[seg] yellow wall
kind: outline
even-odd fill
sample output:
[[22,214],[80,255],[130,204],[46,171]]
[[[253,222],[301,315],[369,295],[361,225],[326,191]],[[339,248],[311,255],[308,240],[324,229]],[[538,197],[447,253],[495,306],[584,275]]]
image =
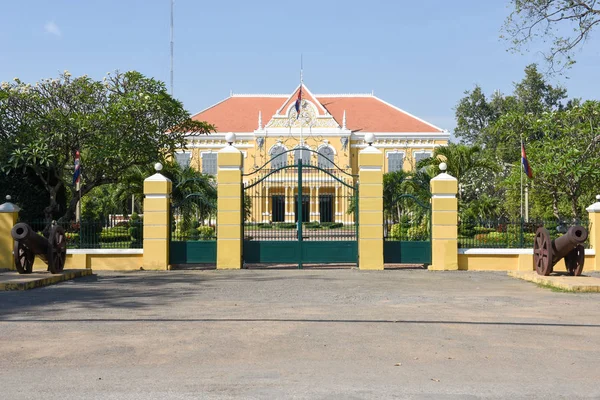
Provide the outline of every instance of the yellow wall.
[[[287,135],[265,137],[264,145],[260,149],[255,140],[245,137],[240,140],[236,140],[234,144],[244,155],[243,160],[243,173],[249,173],[269,162],[270,158],[269,152],[274,145],[280,143],[288,149],[292,150],[299,145],[299,138],[295,135],[291,137]],[[334,148],[335,152],[334,160],[335,164],[353,174],[358,174],[358,153],[364,144],[363,140],[354,140],[349,142],[344,150],[339,136],[333,136],[311,135],[307,133],[304,142],[310,149],[317,151],[321,145],[327,144]],[[185,151],[191,153],[190,166],[202,172],[202,160],[201,153],[206,152],[216,153],[227,145],[225,140],[213,139],[209,136],[194,139],[194,144],[202,144],[202,148],[192,147]],[[410,171],[414,166],[414,153],[425,151],[433,154],[433,149],[429,147],[420,147],[412,143],[410,148],[407,144],[399,144],[395,147],[389,144],[384,148],[379,149],[384,153],[397,151],[405,153],[403,170]],[[448,141],[442,140],[435,140],[434,145],[446,145]],[[293,153],[288,155],[288,164],[293,161]],[[311,163],[316,164],[316,155],[312,154]],[[388,165],[386,157],[384,172],[388,172]]]
[[[458,254],[458,260],[459,270],[482,271],[534,271],[533,254],[494,254],[492,249],[489,254]],[[587,254],[585,258],[584,275],[586,271],[594,271],[595,259],[595,255]],[[554,266],[553,271],[558,272],[566,272],[564,261],[560,261]]]
[[[73,254],[68,252],[65,263],[65,269],[86,269],[101,270],[116,271],[139,270],[143,263],[143,255],[141,252],[138,254],[109,254],[79,253]],[[37,257],[35,258],[33,271],[47,271],[47,265]]]

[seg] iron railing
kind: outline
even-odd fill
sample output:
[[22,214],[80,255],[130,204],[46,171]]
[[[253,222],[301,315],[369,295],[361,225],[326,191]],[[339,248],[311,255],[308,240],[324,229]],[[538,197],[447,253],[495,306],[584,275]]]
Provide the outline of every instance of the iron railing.
[[244,187],[243,193],[244,201],[244,240],[273,241],[275,240],[292,241],[300,240],[325,241],[356,240],[358,235],[358,192],[357,177],[349,174],[335,166],[325,169],[310,161],[306,163],[286,164],[278,169],[262,168],[250,174],[244,175],[249,178]]
[[[570,226],[576,225],[580,225],[589,230],[589,220],[534,220],[524,221],[523,219],[511,220],[499,219],[501,220],[470,220],[460,221],[458,225],[458,248],[533,248],[535,235],[538,228],[542,226],[549,231],[551,239],[555,239],[566,232]],[[589,248],[589,239],[584,243],[584,247]]]
[[[59,225],[65,230],[67,242],[67,248],[72,249],[118,249],[143,248],[143,221],[140,217],[136,219],[122,220],[118,221],[113,219],[99,220],[63,221],[54,221],[53,223]],[[45,220],[36,220],[32,221],[21,221],[28,223],[34,231],[42,235],[46,235],[51,225]]]

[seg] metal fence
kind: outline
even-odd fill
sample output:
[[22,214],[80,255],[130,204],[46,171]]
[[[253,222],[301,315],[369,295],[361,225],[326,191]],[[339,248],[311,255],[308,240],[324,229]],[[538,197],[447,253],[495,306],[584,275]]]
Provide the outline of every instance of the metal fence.
[[[67,248],[72,249],[118,249],[143,248],[143,221],[140,217],[135,219],[123,220],[110,219],[102,220],[83,220],[79,222],[57,221],[56,224],[62,226],[65,231],[67,240]],[[46,236],[50,226],[47,221],[41,220],[33,221],[21,221],[29,224],[36,233]]]
[[[540,227],[544,227],[549,231],[551,239],[555,239],[567,232],[568,228],[575,225],[580,225],[589,230],[589,220],[571,220],[567,221],[549,220],[532,220],[528,221],[520,220],[465,220],[458,223],[458,248],[533,248],[536,231]],[[584,244],[584,248],[589,248],[589,237]]]

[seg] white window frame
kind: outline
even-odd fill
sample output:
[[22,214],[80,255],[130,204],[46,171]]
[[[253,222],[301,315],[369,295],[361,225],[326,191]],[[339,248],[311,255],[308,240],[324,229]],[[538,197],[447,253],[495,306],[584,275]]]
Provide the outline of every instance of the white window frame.
[[303,157],[303,164],[305,165],[310,164],[310,160],[312,157],[311,147],[305,144],[303,146],[299,145],[294,148],[294,165],[298,165],[297,158],[297,152],[298,150],[302,151],[306,150],[306,152],[308,155],[308,163]]
[[[334,147],[328,144],[323,144],[317,148],[317,164],[320,168],[321,167],[321,163],[320,158],[323,157],[327,159],[327,160],[331,165],[332,166],[326,168],[332,168],[335,166],[335,162],[334,162],[336,154],[336,151]],[[321,154],[321,150],[325,149],[326,147],[332,151],[332,155],[331,159],[327,158],[326,156]]]
[[402,155],[402,165],[401,165],[399,170],[403,170],[404,168],[404,164],[406,157],[406,153],[403,151],[394,150],[392,151],[388,151],[386,152],[387,168],[387,172],[396,172],[396,170],[392,171],[389,167],[389,162],[390,154],[395,154],[393,155],[400,154]]
[[[193,157],[193,153],[190,151],[175,151],[174,155],[175,161],[179,165],[183,168],[187,168],[187,167],[191,166],[192,159]],[[188,160],[188,162],[186,166],[181,165],[178,160],[177,157],[178,153],[180,155],[189,155]]]
[[423,150],[413,151],[413,157],[416,167],[417,160],[416,156],[418,155],[416,154],[427,154],[427,157],[424,158],[428,158],[433,156],[433,151]]

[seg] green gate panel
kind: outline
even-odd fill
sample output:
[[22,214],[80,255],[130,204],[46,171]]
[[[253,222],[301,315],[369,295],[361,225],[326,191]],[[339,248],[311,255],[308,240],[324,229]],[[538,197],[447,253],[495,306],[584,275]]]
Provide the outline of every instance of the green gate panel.
[[357,241],[304,241],[302,244],[302,263],[356,263],[358,260],[358,248]]
[[384,263],[388,263],[423,264],[431,264],[431,253],[432,249],[431,245],[431,241],[384,241]]
[[245,263],[297,263],[299,259],[299,252],[300,250],[298,241],[244,241],[243,248],[243,258]]
[[209,240],[207,241],[170,241],[170,255],[169,253],[170,264],[215,264],[217,256],[217,248],[215,240]]

